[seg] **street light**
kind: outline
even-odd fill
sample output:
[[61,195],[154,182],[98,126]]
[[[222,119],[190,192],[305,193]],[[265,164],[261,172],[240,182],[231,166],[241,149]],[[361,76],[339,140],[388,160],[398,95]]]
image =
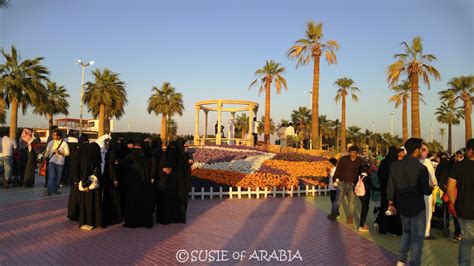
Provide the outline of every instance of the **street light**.
[[82,126],[83,108],[83,104],[84,86],[84,81],[85,67],[90,66],[94,64],[94,61],[87,62],[82,62],[81,60],[77,60],[76,64],[81,66],[82,70],[81,92],[80,97],[80,119],[79,132],[79,136],[83,135],[82,134]]
[[433,142],[434,140],[434,128],[433,130],[434,123],[431,123],[430,126],[430,142]]
[[391,124],[390,133],[393,137],[393,119],[394,113],[392,112],[387,114],[391,116]]
[[372,132],[375,133],[375,121],[372,121]]

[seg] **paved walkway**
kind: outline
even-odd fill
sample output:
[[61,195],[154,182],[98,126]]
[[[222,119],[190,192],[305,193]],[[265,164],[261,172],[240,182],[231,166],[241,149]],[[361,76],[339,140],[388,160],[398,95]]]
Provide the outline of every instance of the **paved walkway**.
[[[271,199],[196,200],[190,202],[187,224],[157,225],[150,229],[129,229],[118,225],[86,232],[80,230],[77,224],[66,219],[67,195],[48,197],[40,197],[41,188],[31,190],[25,191],[21,189],[0,190],[0,265],[51,264],[178,264],[177,251],[184,250],[178,257],[189,263],[193,257],[199,259],[194,250],[202,250],[201,259],[208,263],[212,258],[224,260],[224,264],[251,264],[255,263],[278,264],[278,260],[285,262],[292,258],[292,263],[318,265],[395,265],[399,242],[399,237],[382,235],[375,233],[358,233],[355,226],[349,226],[343,223],[333,223],[327,220],[325,210],[329,209],[329,197],[285,198]],[[423,265],[455,265],[457,256],[457,244],[433,231],[439,240],[425,242]],[[206,250],[227,250],[219,253],[205,253]],[[222,264],[217,261],[211,264]],[[67,193],[67,187],[62,190]]]

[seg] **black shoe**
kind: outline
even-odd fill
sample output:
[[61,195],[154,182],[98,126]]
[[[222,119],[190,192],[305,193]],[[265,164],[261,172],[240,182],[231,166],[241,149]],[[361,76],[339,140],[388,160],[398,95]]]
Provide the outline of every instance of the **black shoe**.
[[58,191],[52,193],[56,195],[61,195],[62,193]]
[[333,222],[337,221],[336,220],[336,216],[332,215],[334,214],[330,214],[326,216],[328,217],[327,218]]
[[44,193],[45,196],[51,196],[52,194],[50,192],[46,191]]
[[437,238],[432,235],[431,235],[427,237],[424,237],[424,240],[437,240],[435,239]]

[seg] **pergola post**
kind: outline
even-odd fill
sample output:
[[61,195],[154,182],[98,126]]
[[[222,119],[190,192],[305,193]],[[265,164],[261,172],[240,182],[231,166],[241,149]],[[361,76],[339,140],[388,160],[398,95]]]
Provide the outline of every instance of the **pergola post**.
[[221,119],[222,103],[220,99],[217,103],[218,117],[218,128],[216,136],[216,145],[221,145],[222,136],[221,135]]
[[198,145],[200,144],[199,141],[199,114],[200,108],[201,107],[197,106],[195,108],[196,113],[195,122],[194,143],[194,145]]
[[254,112],[253,111],[253,106],[250,106],[249,109],[249,128],[248,133],[249,131],[247,138],[247,146],[253,146],[253,130],[252,125]]
[[208,116],[209,110],[206,110],[204,109],[205,118],[204,123],[204,141],[207,137],[208,129]]

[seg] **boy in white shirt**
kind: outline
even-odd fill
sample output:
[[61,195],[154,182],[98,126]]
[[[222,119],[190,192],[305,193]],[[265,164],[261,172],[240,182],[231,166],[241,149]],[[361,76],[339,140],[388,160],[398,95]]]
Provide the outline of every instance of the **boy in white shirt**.
[[65,161],[65,157],[69,155],[69,148],[67,142],[63,141],[61,137],[61,132],[58,130],[54,130],[52,136],[53,140],[48,143],[44,156],[44,158],[49,160],[48,165],[48,170],[47,191],[43,192],[45,196],[50,196],[53,194],[62,194],[58,191]]

